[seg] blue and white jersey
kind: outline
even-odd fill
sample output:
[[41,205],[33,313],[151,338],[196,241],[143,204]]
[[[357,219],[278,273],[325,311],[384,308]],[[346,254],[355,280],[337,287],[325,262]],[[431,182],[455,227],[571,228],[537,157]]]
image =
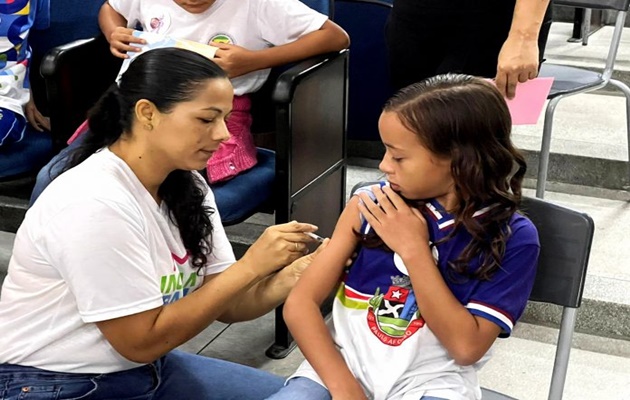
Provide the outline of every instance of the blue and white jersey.
[[[461,366],[456,364],[425,322],[416,301],[416,297],[406,266],[397,254],[376,248],[361,248],[357,258],[348,271],[338,289],[334,303],[331,331],[344,359],[371,399],[418,399],[425,395],[458,400],[481,398],[476,371],[490,358],[490,351],[474,366]],[[455,219],[435,200],[430,200],[421,210],[428,223],[430,241],[438,244],[433,247],[433,255],[437,265],[448,286],[458,300],[472,313],[496,323],[502,330],[501,336],[509,336],[515,323],[522,314],[533,286],[539,250],[538,236],[534,225],[522,215],[514,214],[509,223],[511,232],[501,266],[487,282],[463,276],[455,276],[448,262],[456,260],[471,239],[471,235],[463,229],[446,241],[441,241],[451,233]],[[305,361],[296,374],[321,382],[314,370]],[[469,273],[479,268],[479,259],[473,259],[469,265]],[[475,218],[482,218],[489,208],[484,208],[475,213]],[[362,228],[364,234],[371,228],[364,222]],[[371,194],[371,188],[357,190]]]

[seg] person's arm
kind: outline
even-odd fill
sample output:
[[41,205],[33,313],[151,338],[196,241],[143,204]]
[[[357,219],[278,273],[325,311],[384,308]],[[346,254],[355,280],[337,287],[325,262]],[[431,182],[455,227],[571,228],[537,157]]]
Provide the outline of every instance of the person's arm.
[[549,0],[517,0],[508,37],[504,43],[498,57],[496,85],[503,95],[510,99],[514,97],[517,84],[535,78],[538,74],[539,58],[538,39],[543,19],[549,4]]
[[[303,254],[304,243],[313,240],[301,232],[316,230],[314,225],[293,222],[267,228],[261,237],[254,243],[243,257],[226,270],[218,274],[192,293],[173,303],[127,316],[95,322],[97,326],[115,350],[128,359],[141,363],[151,362],[195,336],[229,309],[233,301],[280,268],[291,263]],[[263,301],[268,304],[270,310],[282,293],[276,292],[265,296]],[[295,242],[299,243],[297,251]]]
[[350,42],[347,33],[334,22],[327,20],[319,30],[307,34],[290,43],[256,51],[248,50],[242,47],[230,44],[210,43],[218,48],[214,61],[226,71],[230,78],[236,77],[254,71],[273,67],[308,58],[315,55],[335,51],[339,51],[348,47]]
[[114,56],[121,58],[128,58],[127,51],[138,52],[142,50],[137,46],[130,45],[134,43],[141,45],[145,44],[145,40],[137,37],[133,36],[133,29],[127,27],[128,21],[106,1],[101,8],[98,17],[99,25],[103,34],[110,45],[110,50]]
[[[218,317],[219,321],[227,323],[250,320],[261,316],[283,303],[291,290],[295,285],[304,271],[312,262],[314,258],[327,246],[328,240],[327,240],[319,246],[315,252],[301,257],[276,273],[270,275],[253,286],[241,296],[233,301],[228,309]],[[204,285],[211,280],[204,281]]]
[[301,351],[320,377],[335,399],[365,399],[365,395],[360,385],[348,367],[335,345],[321,314],[320,305],[338,285],[346,260],[353,254],[358,241],[352,229],[360,229],[359,213],[357,208],[358,198],[353,197],[342,213],[329,244],[315,259],[291,292],[284,306],[284,318]]
[[386,186],[381,189],[375,186],[374,191],[378,204],[374,203],[366,193],[360,195],[363,202],[359,207],[362,214],[385,243],[402,258],[409,272],[419,308],[423,318],[452,358],[460,365],[470,365],[475,363],[486,353],[500,333],[500,327],[487,319],[473,315],[460,303],[447,286],[434,261],[429,244],[428,230],[426,221],[419,211],[408,206],[390,187]]

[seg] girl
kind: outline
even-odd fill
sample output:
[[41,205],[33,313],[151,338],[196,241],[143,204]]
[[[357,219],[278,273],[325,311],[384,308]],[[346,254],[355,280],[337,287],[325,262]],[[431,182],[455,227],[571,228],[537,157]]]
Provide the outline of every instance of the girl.
[[[497,336],[508,337],[516,321],[521,315],[532,288],[539,249],[537,233],[532,223],[517,212],[526,165],[510,140],[511,120],[505,101],[495,86],[481,79],[463,75],[441,75],[404,88],[387,103],[379,121],[379,129],[386,151],[379,168],[387,175],[387,183],[358,190],[342,214],[328,247],[318,256],[291,293],[284,307],[284,317],[306,360],[274,399],[413,399],[480,399],[481,394],[475,371],[489,359],[489,351]],[[337,287],[331,327],[327,328],[318,306]],[[354,264],[345,272],[343,262],[357,247],[361,248]]]
[[201,55],[186,50],[170,48],[151,51],[136,57],[117,85],[106,92],[89,115],[89,129],[80,145],[70,153],[66,171],[56,178],[29,212],[18,230],[0,303],[0,397],[7,400],[27,398],[100,399],[261,399],[280,389],[283,379],[255,369],[173,350],[216,320],[231,322],[256,318],[281,304],[310,260],[304,253],[314,226],[295,222],[268,228],[237,262],[217,214],[213,194],[196,170],[202,168],[221,142],[229,137],[225,124],[232,107],[233,89],[223,70]]

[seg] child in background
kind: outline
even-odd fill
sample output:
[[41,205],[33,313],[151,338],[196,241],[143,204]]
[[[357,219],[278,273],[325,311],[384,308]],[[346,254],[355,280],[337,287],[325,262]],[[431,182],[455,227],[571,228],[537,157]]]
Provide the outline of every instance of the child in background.
[[136,45],[142,45],[143,41],[132,34],[134,26],[141,25],[143,30],[170,36],[174,38],[191,40],[218,47],[214,61],[228,73],[235,90],[232,115],[228,122],[228,127],[231,137],[208,162],[208,175],[212,183],[229,179],[256,165],[256,151],[250,129],[252,121],[250,112],[251,102],[248,95],[261,87],[267,78],[271,67],[282,65],[323,53],[342,50],[350,44],[347,34],[324,15],[314,11],[298,0],[110,0],[103,5],[99,15],[99,23],[114,55],[123,58],[128,57],[126,53],[140,50]]
[[[533,286],[539,250],[537,231],[532,223],[517,211],[521,198],[521,184],[527,165],[510,140],[511,120],[504,98],[494,85],[481,79],[463,75],[441,75],[404,88],[387,103],[379,121],[380,134],[386,149],[380,168],[387,176],[387,183],[357,190],[342,214],[328,247],[316,258],[292,291],[284,307],[284,317],[306,360],[273,399],[390,399],[438,399],[461,400],[482,398],[476,371],[489,359],[491,347],[497,337],[508,337],[523,311]],[[324,321],[319,306],[337,286],[330,329]],[[345,271],[344,262],[359,247],[355,263]]]

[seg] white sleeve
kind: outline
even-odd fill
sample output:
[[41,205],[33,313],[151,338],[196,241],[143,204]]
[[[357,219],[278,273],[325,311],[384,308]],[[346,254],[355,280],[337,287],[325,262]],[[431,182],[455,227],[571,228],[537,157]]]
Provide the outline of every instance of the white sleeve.
[[205,204],[215,210],[211,217],[212,229],[212,236],[211,240],[212,246],[212,250],[208,257],[206,265],[204,269],[204,275],[209,275],[218,273],[223,271],[236,262],[235,256],[231,245],[228,239],[221,221],[220,215],[216,205],[214,195],[210,188],[207,188],[207,192],[205,200]]
[[164,305],[159,283],[148,241],[148,237],[141,212],[131,206],[118,202],[95,199],[86,199],[66,207],[51,219],[42,230],[37,241],[43,254],[47,254],[51,265],[57,269],[75,298],[81,318],[85,323],[112,319],[145,311]]
[[298,0],[259,0],[258,15],[259,30],[264,40],[271,44],[276,46],[290,43],[309,33],[319,30],[328,19],[326,15],[320,13],[310,8]]
[[134,28],[137,24],[137,22],[141,22],[140,7],[141,0],[108,0],[108,4],[117,12],[127,20],[127,27]]

